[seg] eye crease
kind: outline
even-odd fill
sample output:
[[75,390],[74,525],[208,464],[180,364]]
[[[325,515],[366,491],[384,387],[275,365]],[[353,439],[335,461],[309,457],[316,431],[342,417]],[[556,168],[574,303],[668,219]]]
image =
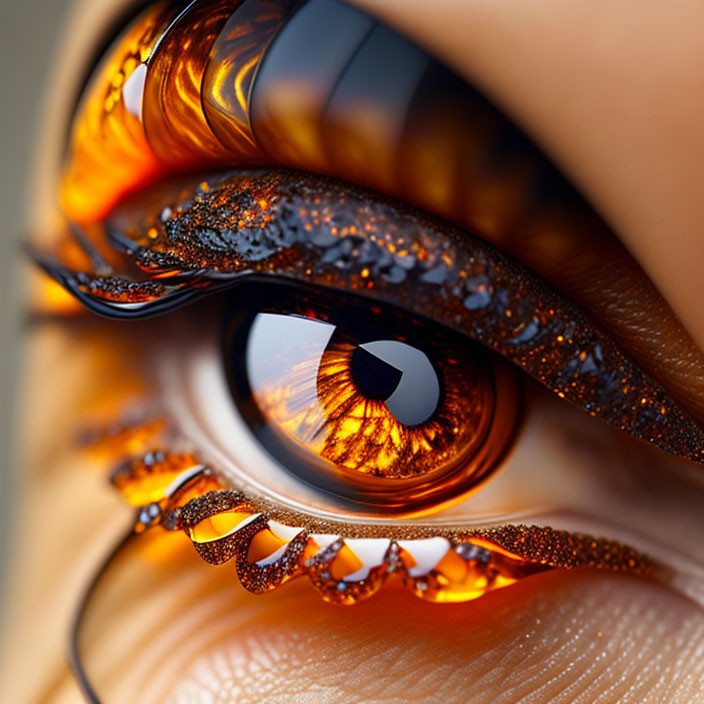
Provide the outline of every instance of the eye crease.
[[[376,592],[390,576],[429,602],[465,601],[543,570],[588,567],[662,578],[667,571],[655,560],[619,541],[517,523],[464,528],[454,514],[430,527],[405,521],[455,508],[492,485],[521,436],[523,381],[536,380],[551,393],[621,432],[687,462],[704,463],[704,432],[688,412],[588,311],[490,242],[522,241],[527,251],[544,237],[576,233],[577,240],[609,238],[603,224],[530,142],[478,94],[416,47],[356,10],[331,0],[215,2],[156,3],[126,30],[103,61],[78,108],[60,184],[60,203],[70,233],[54,252],[33,252],[38,264],[87,308],[108,318],[133,320],[169,313],[210,295],[214,310],[222,306],[220,359],[235,405],[255,439],[286,473],[345,508],[350,502],[366,508],[378,523],[308,515],[251,489],[195,450],[180,454],[163,447],[121,464],[112,481],[140,511],[135,530],[156,527],[185,531],[204,560],[218,565],[233,559],[242,585],[254,592],[267,591],[305,574],[327,600],[350,605]],[[295,49],[314,32],[319,40],[307,53]]]

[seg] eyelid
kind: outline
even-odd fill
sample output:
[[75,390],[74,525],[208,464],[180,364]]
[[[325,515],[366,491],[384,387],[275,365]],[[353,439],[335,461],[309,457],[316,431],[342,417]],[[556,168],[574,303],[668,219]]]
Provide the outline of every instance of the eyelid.
[[[189,456],[158,452],[122,465],[111,479],[129,503],[140,508],[135,526],[137,534],[154,527],[185,531],[202,559],[217,566],[234,559],[239,580],[246,589],[255,593],[267,592],[294,578],[307,575],[325,600],[350,605],[375,593],[390,576],[400,577],[403,585],[422,598],[434,601],[466,601],[541,571],[556,568],[571,569],[585,566],[672,581],[669,568],[618,542],[531,525],[509,525],[464,529],[384,523],[363,525],[313,517],[225,487],[210,469]],[[257,537],[264,538],[256,547]]]
[[44,260],[44,267],[89,307],[113,317],[143,317],[183,303],[190,297],[233,284],[247,276],[274,276],[351,292],[413,311],[469,336],[513,362],[552,391],[622,431],[680,457],[700,463],[704,461],[704,433],[652,378],[648,377],[587,314],[528,269],[481,240],[408,207],[321,177],[272,170],[219,176],[177,195],[153,193],[148,210],[126,206],[115,211],[105,224],[113,242],[148,274],[145,282],[73,272]]

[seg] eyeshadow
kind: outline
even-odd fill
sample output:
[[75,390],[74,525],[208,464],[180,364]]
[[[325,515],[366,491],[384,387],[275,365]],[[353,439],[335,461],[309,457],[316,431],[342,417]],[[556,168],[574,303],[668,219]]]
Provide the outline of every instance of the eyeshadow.
[[181,305],[195,297],[254,278],[271,277],[349,292],[391,304],[449,326],[504,356],[558,395],[626,433],[696,463],[704,461],[704,433],[659,384],[642,371],[589,315],[527,268],[480,239],[406,205],[341,182],[293,171],[268,169],[231,172],[200,181],[196,186],[159,185],[135,201],[117,209],[104,221],[111,243],[144,271],[145,281],[71,271],[44,258],[39,262],[86,305],[105,316],[142,317]]

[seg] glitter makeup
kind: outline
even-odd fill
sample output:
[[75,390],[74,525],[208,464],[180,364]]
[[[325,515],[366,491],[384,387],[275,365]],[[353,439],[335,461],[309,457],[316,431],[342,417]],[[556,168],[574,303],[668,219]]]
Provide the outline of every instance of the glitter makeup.
[[[186,532],[198,553],[208,563],[219,565],[234,560],[240,584],[253,593],[270,591],[295,578],[306,575],[324,600],[350,606],[374,594],[387,580],[396,581],[424,600],[443,603],[468,601],[542,571],[583,567],[654,577],[660,568],[644,555],[617,542],[544,527],[516,525],[467,530],[391,525],[352,526],[341,521],[320,520],[223,487],[211,470],[188,457],[149,453],[144,460],[122,465],[112,479],[129,502],[139,507],[135,531],[140,532],[155,527]],[[174,469],[180,466],[182,473],[174,478]],[[147,495],[151,503],[140,505]]]
[[556,394],[624,432],[692,462],[704,462],[704,432],[654,379],[641,370],[589,315],[525,267],[483,241],[405,205],[329,179],[287,171],[266,170],[233,173],[202,181],[195,187],[158,187],[150,192],[143,207],[131,203],[114,211],[104,223],[113,243],[147,275],[144,281],[72,271],[46,259],[39,259],[45,269],[92,310],[111,317],[144,317],[253,277],[275,277],[347,292],[402,308],[452,328],[505,357]]

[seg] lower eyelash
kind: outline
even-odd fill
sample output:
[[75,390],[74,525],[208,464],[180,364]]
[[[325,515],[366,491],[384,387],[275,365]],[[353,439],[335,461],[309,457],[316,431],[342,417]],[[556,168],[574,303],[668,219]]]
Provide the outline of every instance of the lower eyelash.
[[157,451],[146,454],[142,459],[126,462],[113,474],[112,481],[129,503],[138,506],[137,533],[156,526],[169,530],[182,530],[189,536],[197,552],[206,562],[218,565],[234,559],[238,578],[245,588],[255,593],[270,591],[292,579],[306,575],[325,600],[341,604],[353,604],[374,594],[389,579],[394,579],[422,599],[438,602],[468,601],[542,571],[583,567],[655,577],[659,569],[651,559],[627,546],[610,540],[530,525],[508,525],[468,530],[381,524],[358,525],[314,518],[226,488],[212,471],[190,454],[181,455]]

